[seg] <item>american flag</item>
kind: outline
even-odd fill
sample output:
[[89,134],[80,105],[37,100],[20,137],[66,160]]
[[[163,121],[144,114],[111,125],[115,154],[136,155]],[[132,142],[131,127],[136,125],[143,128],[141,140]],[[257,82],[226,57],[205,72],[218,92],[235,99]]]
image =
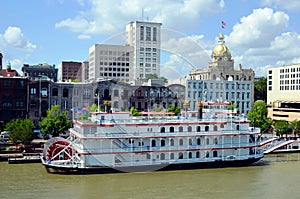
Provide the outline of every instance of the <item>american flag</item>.
[[226,26],[226,22],[222,21],[222,28],[225,28]]

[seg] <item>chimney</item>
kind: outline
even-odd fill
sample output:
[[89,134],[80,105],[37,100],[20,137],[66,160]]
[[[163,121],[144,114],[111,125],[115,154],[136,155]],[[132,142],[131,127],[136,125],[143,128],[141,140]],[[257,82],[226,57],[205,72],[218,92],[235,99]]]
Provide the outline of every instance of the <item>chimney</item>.
[[2,60],[3,56],[1,52],[0,54],[0,70],[2,70]]

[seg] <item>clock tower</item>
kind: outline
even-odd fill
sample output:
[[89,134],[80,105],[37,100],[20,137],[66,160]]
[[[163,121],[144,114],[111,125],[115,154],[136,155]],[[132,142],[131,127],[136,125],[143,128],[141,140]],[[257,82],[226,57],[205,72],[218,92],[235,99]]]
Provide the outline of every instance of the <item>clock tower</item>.
[[214,49],[213,50],[211,56],[211,61],[210,59],[208,68],[214,68],[218,70],[234,70],[234,61],[232,58],[229,48],[225,45],[225,41],[224,40],[225,38],[223,34],[220,34],[218,43]]

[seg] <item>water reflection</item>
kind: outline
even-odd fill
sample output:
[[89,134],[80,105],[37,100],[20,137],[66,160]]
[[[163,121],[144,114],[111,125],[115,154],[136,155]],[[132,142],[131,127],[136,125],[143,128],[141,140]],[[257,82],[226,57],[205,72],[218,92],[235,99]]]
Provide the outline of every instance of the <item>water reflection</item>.
[[256,198],[281,198],[299,198],[300,192],[297,184],[300,177],[299,169],[300,163],[300,154],[291,154],[269,155],[260,161],[249,167],[211,169],[159,172],[139,173],[83,175],[55,175],[46,173],[45,169],[39,164],[9,165],[5,162],[0,162],[0,199],[13,198],[44,198],[48,199],[57,198],[196,198],[220,198],[224,199],[241,198],[245,199]]

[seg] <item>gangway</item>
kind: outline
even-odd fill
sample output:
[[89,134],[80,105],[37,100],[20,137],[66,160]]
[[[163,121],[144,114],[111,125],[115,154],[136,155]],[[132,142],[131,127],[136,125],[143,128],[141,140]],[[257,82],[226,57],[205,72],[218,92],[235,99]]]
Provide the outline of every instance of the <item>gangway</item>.
[[282,147],[290,144],[294,142],[296,140],[287,140],[289,141],[280,142],[280,143],[275,145],[268,149],[264,151],[264,154],[268,154],[273,152],[278,149]]
[[260,146],[264,146],[267,145],[272,142],[278,139],[277,137],[273,137],[275,138],[271,138],[261,142],[260,145]]

